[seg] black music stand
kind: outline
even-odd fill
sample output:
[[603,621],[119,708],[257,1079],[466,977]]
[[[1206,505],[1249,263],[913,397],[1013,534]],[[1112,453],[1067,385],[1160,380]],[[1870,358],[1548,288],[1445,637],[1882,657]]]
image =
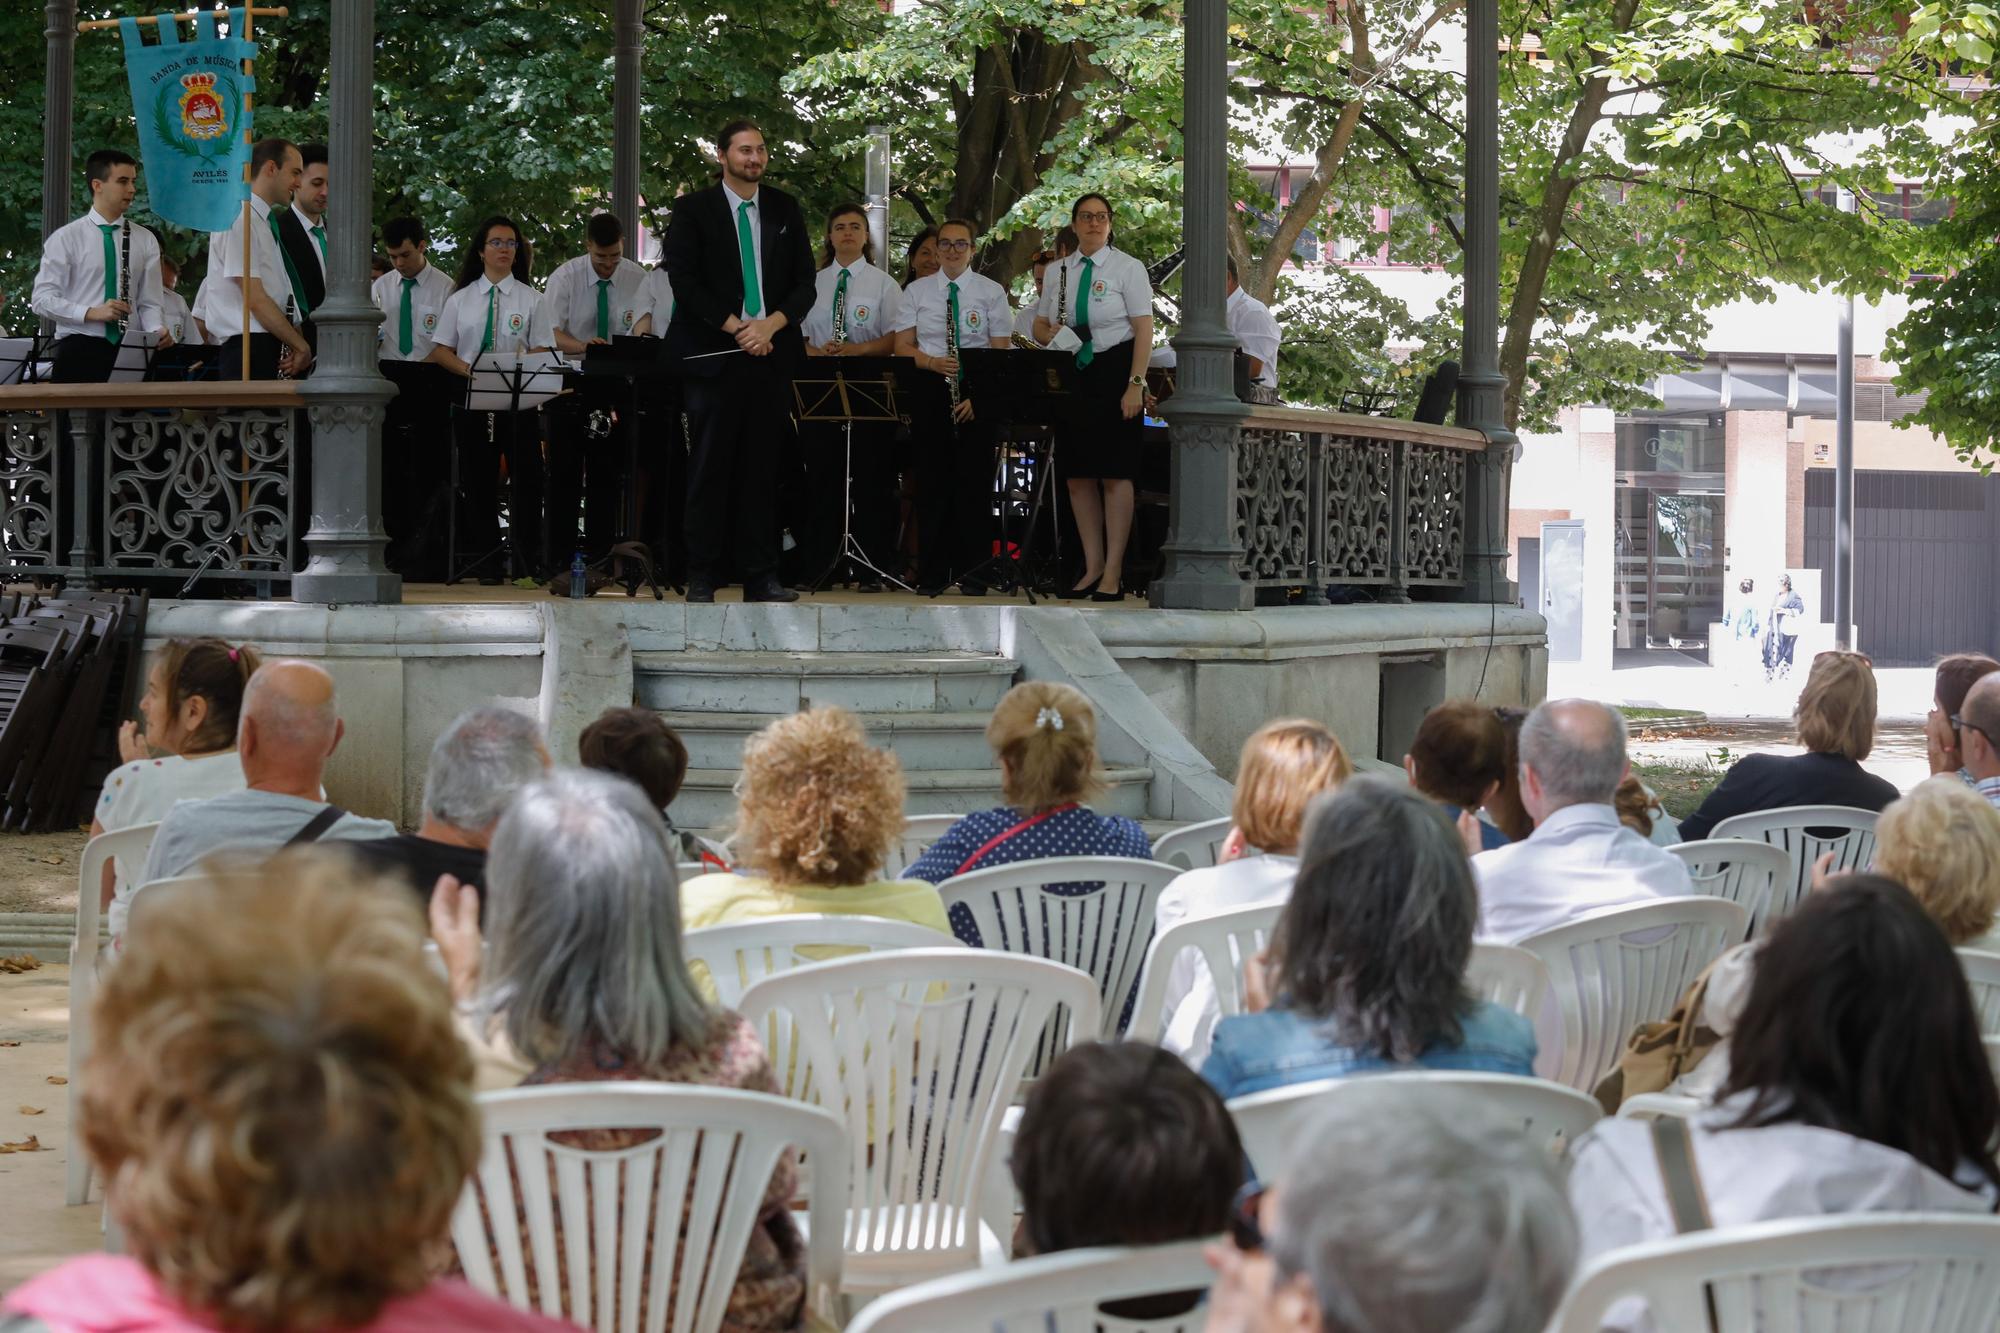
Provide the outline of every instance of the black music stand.
[[53,335],[38,332],[28,337],[0,339],[0,385],[43,383],[46,370],[51,372],[55,346],[59,340]]
[[[994,425],[1026,425],[1047,428],[1044,452],[1037,460],[1028,441],[1015,442],[1024,446],[1034,475],[1033,494],[1016,556],[1008,555],[1007,514],[1014,507],[1008,482],[1007,444],[997,450],[997,492],[999,508],[1000,552],[972,572],[995,564],[1005,581],[1001,586],[1020,588],[1033,606],[1035,574],[1041,572],[1033,557],[1036,535],[1055,469],[1055,428],[1069,423],[1079,404],[1074,353],[1066,351],[1035,351],[1023,349],[962,348],[960,354],[965,380],[964,396],[973,400],[980,418]],[[1059,534],[1052,555],[1060,567]]]
[[587,345],[581,367],[586,382],[618,383],[617,416],[624,443],[624,488],[610,551],[600,559],[606,576],[625,583],[628,597],[634,597],[642,584],[650,587],[656,600],[663,600],[663,590],[656,576],[656,560],[640,534],[638,486],[638,404],[640,379],[677,375],[678,362],[663,341],[654,337],[618,335],[609,342]]
[[852,531],[852,429],[855,422],[898,422],[901,418],[896,405],[899,390],[907,396],[914,381],[913,364],[907,357],[872,357],[811,358],[805,363],[820,373],[795,376],[793,386],[798,421],[841,423],[845,439],[841,540],[833,558],[811,586],[811,591],[821,591],[844,561],[851,560],[908,592],[911,587],[873,562]]
[[[510,413],[510,461],[518,459],[520,417],[524,407],[537,407],[563,391],[561,371],[549,364],[547,354],[504,354],[489,351],[476,358],[467,384],[465,410]],[[450,488],[451,507],[448,526],[445,584],[451,585],[496,556],[504,556],[503,570],[513,568],[513,533],[522,516],[514,512],[515,478],[509,477],[509,529],[496,546],[464,565],[453,568],[457,555],[457,519],[461,489],[459,444],[454,429],[451,451]]]

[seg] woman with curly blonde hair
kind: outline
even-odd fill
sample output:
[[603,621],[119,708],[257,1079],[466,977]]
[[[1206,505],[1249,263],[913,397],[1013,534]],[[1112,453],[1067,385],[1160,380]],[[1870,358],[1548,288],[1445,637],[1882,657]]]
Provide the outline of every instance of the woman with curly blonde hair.
[[903,828],[905,784],[896,756],[870,744],[857,719],[844,709],[826,706],[793,714],[764,727],[746,742],[738,791],[737,871],[697,876],[682,886],[683,925],[690,930],[733,921],[792,914],[846,914],[905,920],[947,931],[943,902],[932,885],[914,881],[884,881],[877,877]]
[[469,1056],[457,1035],[446,989],[424,962],[422,927],[405,891],[358,879],[349,863],[325,851],[293,851],[259,865],[156,890],[132,919],[126,955],[100,984],[77,1133],[105,1179],[107,1209],[123,1229],[128,1255],[83,1255],[15,1290],[0,1306],[8,1330],[120,1329],[124,1333],[268,1333],[296,1329],[410,1333],[550,1333],[570,1327],[432,1276],[463,1186],[481,1151]]

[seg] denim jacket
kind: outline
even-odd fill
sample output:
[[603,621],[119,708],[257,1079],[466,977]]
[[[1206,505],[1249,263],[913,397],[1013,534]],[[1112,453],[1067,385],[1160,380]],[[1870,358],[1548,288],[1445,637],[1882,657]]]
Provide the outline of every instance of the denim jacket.
[[1532,1076],[1537,1047],[1532,1022],[1515,1012],[1489,1002],[1478,1002],[1462,1019],[1463,1040],[1454,1046],[1432,1045],[1408,1066],[1338,1043],[1324,1021],[1281,1008],[1222,1019],[1215,1028],[1210,1052],[1201,1072],[1224,1099],[1330,1077],[1408,1069],[1452,1070]]

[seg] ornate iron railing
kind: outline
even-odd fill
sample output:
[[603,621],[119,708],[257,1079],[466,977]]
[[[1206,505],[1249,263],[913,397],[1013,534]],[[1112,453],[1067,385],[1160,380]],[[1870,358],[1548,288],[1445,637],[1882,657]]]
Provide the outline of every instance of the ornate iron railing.
[[304,404],[295,387],[282,383],[11,386],[0,390],[0,575],[80,581],[217,576],[264,585],[288,583],[299,562],[299,543],[308,517],[300,512]]
[[1483,437],[1472,431],[1367,416],[1258,405],[1239,426],[1235,446],[1235,521],[1240,578],[1256,587],[1281,587],[1347,584],[1385,586],[1390,600],[1403,600],[1414,586],[1457,587],[1464,583],[1467,459],[1485,448]]

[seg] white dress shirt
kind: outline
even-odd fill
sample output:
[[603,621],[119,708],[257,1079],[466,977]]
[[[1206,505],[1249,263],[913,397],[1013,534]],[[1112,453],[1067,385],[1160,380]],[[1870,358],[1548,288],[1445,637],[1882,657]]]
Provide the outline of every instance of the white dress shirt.
[[[324,218],[316,224],[295,201],[291,206],[291,210],[301,225],[306,231],[308,240],[319,264],[323,282],[326,271],[326,254],[324,248]],[[315,228],[320,229],[321,235],[313,235]]]
[[664,337],[671,322],[675,301],[671,280],[665,265],[661,265],[648,272],[641,286],[635,305],[634,322],[650,316],[651,321],[648,332],[653,337]]
[[[1241,908],[1282,904],[1289,899],[1300,863],[1295,855],[1252,855],[1211,867],[1189,870],[1172,881],[1162,892],[1156,906],[1155,934],[1185,920],[1211,916]],[[1172,962],[1163,1005],[1168,1016],[1159,1044],[1177,1054],[1198,1070],[1207,1056],[1215,1024],[1222,1017],[1214,981],[1204,958],[1196,951],[1184,950]]]
[[1272,389],[1278,384],[1277,366],[1280,338],[1280,327],[1268,306],[1239,287],[1226,298],[1225,312],[1227,327],[1238,339],[1247,355],[1261,362],[1262,369],[1253,382]]
[[162,317],[162,326],[175,343],[198,343],[189,306],[175,291],[163,287],[160,294]]
[[[211,235],[210,266],[222,278],[203,317],[215,342],[220,343],[243,332],[242,285],[244,274],[244,218],[240,212],[228,230]],[[271,206],[254,193],[249,197],[250,209],[251,276],[261,280],[265,293],[283,311],[288,297],[293,295],[283,253],[270,225]],[[253,310],[250,315],[250,332],[269,332]]]
[[44,245],[42,258],[32,290],[31,305],[36,315],[53,321],[57,337],[76,335],[104,336],[105,323],[86,319],[87,310],[108,300],[106,293],[106,268],[102,226],[114,226],[111,292],[120,290],[116,264],[123,262],[124,228],[130,225],[131,300],[133,309],[126,326],[142,331],[157,331],[163,327],[159,242],[151,231],[125,217],[113,223],[93,210],[53,231]]
[[532,343],[540,297],[534,290],[509,274],[498,284],[490,283],[483,273],[464,287],[452,293],[445,303],[436,341],[451,348],[468,366],[477,360],[486,334],[490,307],[493,330],[491,350],[502,353],[519,353],[539,344]]
[[[556,268],[546,283],[539,309],[541,327],[534,339],[535,345],[555,347],[554,332],[558,329],[586,345],[597,336],[597,301],[600,279],[587,255],[572,258]],[[631,335],[640,313],[641,293],[649,275],[644,266],[622,257],[609,283],[607,339]]]
[[801,326],[806,341],[815,346],[823,345],[834,338],[833,304],[841,273],[848,275],[844,309],[847,343],[869,343],[893,330],[903,302],[903,293],[893,279],[864,259],[844,268],[836,263],[825,265],[816,276],[816,302]]
[[[755,279],[754,283],[746,285],[746,297],[753,288],[760,302],[760,309],[755,317],[766,317],[772,312],[762,307],[764,292],[762,277],[761,218],[761,191],[759,187],[748,199],[749,206],[748,223],[752,244]],[[746,201],[738,195],[725,183],[721,192],[727,211],[731,236],[739,236],[740,206]],[[746,320],[753,317],[745,310],[739,308],[738,317]],[[740,253],[737,262],[740,268]]]
[[1479,939],[1510,944],[1601,909],[1675,896],[1692,896],[1695,891],[1685,863],[1622,825],[1609,804],[1580,804],[1555,811],[1523,841],[1479,853],[1472,860],[1482,905]]
[[412,319],[411,351],[407,354],[401,351],[400,326],[401,308],[405,279],[393,268],[372,283],[371,296],[385,317],[379,331],[378,359],[388,361],[422,361],[428,359],[441,324],[445,305],[452,293],[452,279],[427,261],[409,289]]
[[892,326],[893,330],[915,329],[919,350],[932,357],[948,355],[947,329],[950,287],[955,281],[958,291],[958,346],[984,349],[994,338],[1006,340],[1011,334],[1012,313],[1004,287],[968,269],[954,280],[941,271],[911,284],[902,294],[902,305]]
[[1100,352],[1129,342],[1133,337],[1132,319],[1152,316],[1152,291],[1144,264],[1108,244],[1089,257],[1075,252],[1052,266],[1044,274],[1044,287],[1036,313],[1053,323],[1075,328],[1086,258],[1090,263],[1088,318],[1094,352]]

